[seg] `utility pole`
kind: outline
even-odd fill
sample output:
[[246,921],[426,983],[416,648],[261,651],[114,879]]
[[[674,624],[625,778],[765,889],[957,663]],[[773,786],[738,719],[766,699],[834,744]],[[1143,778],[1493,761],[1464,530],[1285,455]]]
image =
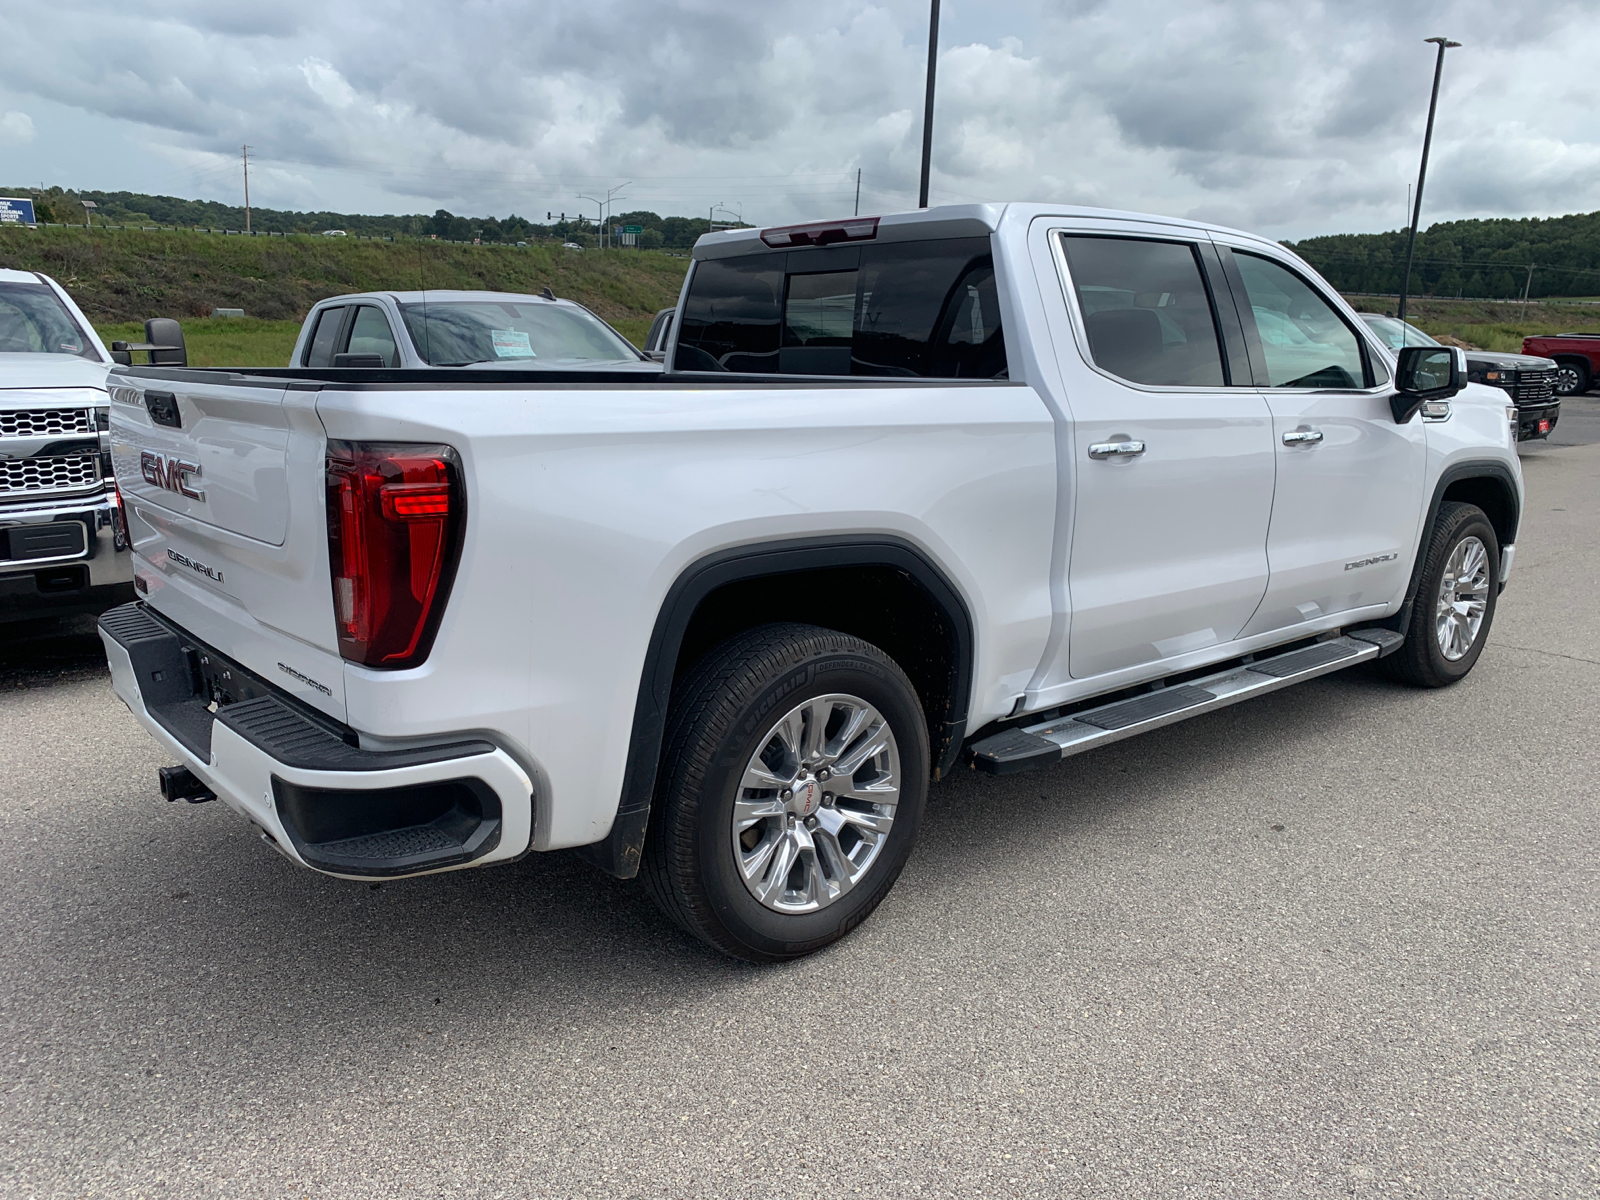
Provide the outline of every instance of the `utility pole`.
[[861,182],[862,171],[858,166],[855,194],[855,204],[854,215],[859,216],[859,206]]
[[934,111],[936,66],[937,55],[940,0],[931,0],[925,103],[919,196],[919,208],[927,208],[929,203],[932,141],[932,126]]
[[1529,263],[1522,300],[1523,308],[1526,308],[1530,296],[1531,288],[1531,279],[1534,269],[1535,264]]
[[241,146],[243,165],[244,195],[245,223],[247,235],[251,233],[251,223],[248,178],[248,154],[249,148],[247,144]]
[[1425,178],[1446,49],[1457,48],[1462,44],[1443,37],[1433,37],[1424,40],[1438,45],[1432,91],[1410,229],[1408,235],[1406,259],[1397,312],[1398,320],[1405,320],[1415,241],[1418,230]]

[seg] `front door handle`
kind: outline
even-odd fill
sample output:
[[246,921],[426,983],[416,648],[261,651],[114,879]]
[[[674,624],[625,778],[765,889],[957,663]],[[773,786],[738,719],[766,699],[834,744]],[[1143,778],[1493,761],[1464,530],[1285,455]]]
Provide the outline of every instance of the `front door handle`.
[[1088,452],[1090,459],[1131,458],[1145,453],[1145,445],[1143,441],[1130,440],[1095,444],[1090,445]]
[[1324,435],[1320,430],[1312,429],[1302,429],[1285,432],[1282,436],[1282,442],[1286,445],[1313,445],[1322,441]]

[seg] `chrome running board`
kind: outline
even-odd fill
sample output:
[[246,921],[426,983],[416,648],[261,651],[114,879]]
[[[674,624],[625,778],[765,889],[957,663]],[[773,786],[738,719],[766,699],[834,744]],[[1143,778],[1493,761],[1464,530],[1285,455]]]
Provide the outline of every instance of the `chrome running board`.
[[1365,629],[1343,636],[1237,666],[1214,675],[1166,687],[1025,728],[1015,728],[977,741],[968,749],[973,766],[990,774],[1008,774],[1043,767],[1083,752],[1386,655],[1401,647],[1402,635],[1386,629]]

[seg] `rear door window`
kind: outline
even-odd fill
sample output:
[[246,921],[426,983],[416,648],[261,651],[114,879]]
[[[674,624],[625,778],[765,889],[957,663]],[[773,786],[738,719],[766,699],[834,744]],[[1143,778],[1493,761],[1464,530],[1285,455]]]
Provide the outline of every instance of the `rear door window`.
[[386,367],[398,367],[399,363],[396,342],[388,320],[383,311],[374,306],[364,305],[357,308],[349,339],[348,353],[380,354]]
[[318,315],[318,321],[304,356],[303,366],[313,368],[331,366],[333,355],[338,351],[337,342],[346,310],[342,305],[323,309]]
[[740,372],[776,372],[780,345],[785,253],[697,262],[694,277],[681,319],[675,361],[676,369]]
[[1225,382],[1218,329],[1195,246],[1188,243],[1109,237],[1065,235],[1061,238],[1094,364],[1129,382],[1153,386],[1221,387]]
[[1324,389],[1358,389],[1364,387],[1368,374],[1358,336],[1323,297],[1305,281],[1284,266],[1257,255],[1235,250],[1233,255],[1255,319],[1270,386]]
[[1006,357],[989,239],[983,237],[773,253],[698,262],[682,317],[674,369],[774,372],[788,374],[994,379],[1006,376]]

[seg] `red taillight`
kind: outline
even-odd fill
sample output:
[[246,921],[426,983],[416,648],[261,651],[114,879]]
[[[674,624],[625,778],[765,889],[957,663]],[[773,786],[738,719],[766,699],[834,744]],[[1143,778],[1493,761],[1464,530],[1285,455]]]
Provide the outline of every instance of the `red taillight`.
[[327,454],[328,537],[339,650],[345,659],[371,666],[414,666],[426,657],[449,591],[459,547],[465,509],[459,460],[454,450],[443,445],[387,445],[329,442]]
[[764,243],[775,248],[788,247],[821,246],[845,242],[875,240],[879,222],[878,216],[765,229],[760,236]]

